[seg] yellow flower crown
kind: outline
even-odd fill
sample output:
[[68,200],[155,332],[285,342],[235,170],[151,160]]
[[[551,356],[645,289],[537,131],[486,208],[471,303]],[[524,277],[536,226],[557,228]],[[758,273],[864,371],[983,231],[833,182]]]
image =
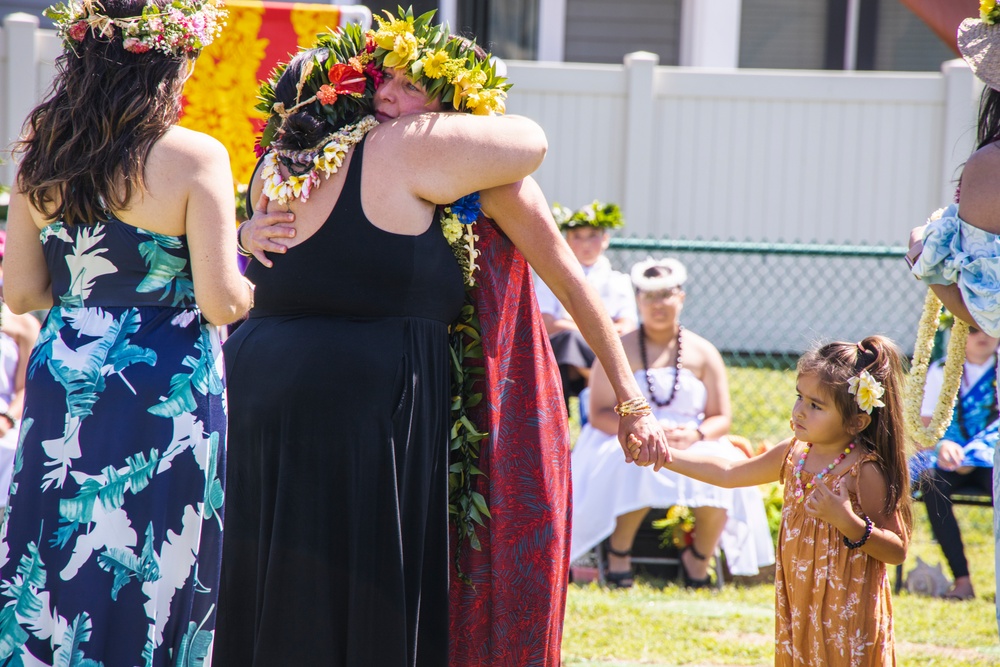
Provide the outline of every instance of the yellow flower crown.
[[1000,9],[997,5],[997,0],[981,0],[980,5],[980,19],[985,23],[991,25],[995,24],[1000,17]]
[[484,61],[476,57],[474,41],[451,36],[446,25],[432,23],[434,9],[414,19],[412,8],[404,10],[400,6],[397,19],[386,10],[386,18],[375,16],[380,28],[368,32],[368,39],[374,43],[375,62],[385,69],[405,68],[412,80],[422,85],[430,97],[452,104],[455,110],[481,115],[504,112],[507,91],[510,87],[505,78],[497,75],[496,67],[488,56]]
[[99,0],[72,0],[46,8],[44,15],[53,20],[66,48],[75,51],[75,44],[82,42],[89,32],[96,38],[110,40],[116,37],[116,29],[120,32],[124,49],[129,52],[139,54],[154,50],[175,58],[195,54],[213,42],[222,32],[227,12],[216,5],[215,0],[175,0],[161,9],[149,0],[139,16],[115,19],[107,15]]

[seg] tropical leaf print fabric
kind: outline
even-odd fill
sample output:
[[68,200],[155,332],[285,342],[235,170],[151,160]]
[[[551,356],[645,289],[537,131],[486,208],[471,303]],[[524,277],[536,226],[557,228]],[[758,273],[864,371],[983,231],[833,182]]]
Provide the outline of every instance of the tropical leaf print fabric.
[[51,224],[40,233],[52,283],[54,303],[29,361],[26,400],[8,512],[0,546],[0,664],[15,666],[136,667],[202,665],[212,652],[221,552],[226,422],[220,341],[217,328],[203,322],[194,300],[186,239],[152,233],[113,220],[92,225]]

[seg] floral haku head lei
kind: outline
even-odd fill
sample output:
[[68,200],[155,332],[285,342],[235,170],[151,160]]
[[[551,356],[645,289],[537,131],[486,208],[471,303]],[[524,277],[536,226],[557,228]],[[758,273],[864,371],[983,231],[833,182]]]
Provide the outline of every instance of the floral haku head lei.
[[613,203],[606,203],[596,200],[576,210],[572,211],[557,203],[553,204],[553,216],[561,231],[585,227],[592,227],[607,230],[620,228],[624,226],[624,220],[619,206]]
[[398,9],[398,18],[385,11],[387,18],[375,17],[379,27],[368,32],[368,38],[374,46],[375,61],[383,68],[406,69],[411,79],[422,86],[431,98],[440,98],[444,104],[451,104],[455,110],[469,112],[477,115],[504,114],[507,91],[510,87],[505,78],[498,75],[495,63],[489,58],[482,60],[476,57],[474,41],[450,36],[447,25],[433,24],[434,9],[414,19],[412,8]]
[[[325,59],[314,57],[303,64],[296,87],[296,99],[290,107],[277,100],[276,87],[287,69],[287,64],[279,65],[258,92],[257,110],[270,115],[258,144],[260,154],[264,156],[261,172],[264,192],[268,198],[283,205],[296,198],[304,202],[321,182],[321,176],[328,178],[339,170],[349,150],[361,140],[377,123],[371,113],[373,95],[378,73],[363,33],[357,25],[349,25],[338,31],[320,35],[315,46],[328,51]],[[324,138],[318,145],[302,150],[279,149],[273,144],[280,139],[286,119],[292,114],[307,108],[336,130]],[[287,178],[281,175],[280,165],[284,165],[289,173]]]
[[981,0],[980,5],[980,20],[989,25],[995,24],[1000,17],[1000,8],[998,5],[997,0]]
[[856,397],[856,401],[860,409],[869,414],[872,413],[873,408],[880,407],[885,407],[885,403],[879,399],[884,395],[885,390],[882,384],[871,375],[868,370],[863,370],[858,376],[849,378],[849,393]]
[[76,45],[84,40],[88,33],[99,39],[111,40],[120,35],[125,51],[138,54],[154,51],[173,57],[195,55],[214,41],[221,33],[227,14],[214,0],[174,0],[162,8],[148,1],[139,17],[113,18],[107,15],[99,0],[71,0],[49,7],[43,14],[54,21],[57,31],[67,49],[75,51]]

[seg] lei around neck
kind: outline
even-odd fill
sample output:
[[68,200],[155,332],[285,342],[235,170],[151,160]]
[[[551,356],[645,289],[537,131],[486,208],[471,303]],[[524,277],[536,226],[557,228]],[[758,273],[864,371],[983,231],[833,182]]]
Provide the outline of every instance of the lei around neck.
[[66,49],[75,52],[76,45],[86,39],[88,32],[95,38],[109,41],[121,37],[125,51],[138,54],[155,50],[173,58],[194,55],[214,41],[221,33],[227,14],[214,0],[174,0],[162,9],[150,1],[144,6],[140,16],[116,18],[108,16],[99,0],[71,0],[47,8],[43,14],[53,20]]
[[375,60],[382,67],[392,69],[404,68],[412,80],[422,86],[430,98],[441,99],[444,104],[451,104],[455,110],[469,112],[475,115],[504,114],[507,91],[510,87],[505,78],[497,74],[496,64],[489,58],[480,61],[476,55],[474,41],[451,36],[447,24],[432,24],[434,9],[414,19],[412,8],[398,8],[398,18],[385,11],[386,17],[375,16],[380,28],[368,32],[369,43],[374,47]]

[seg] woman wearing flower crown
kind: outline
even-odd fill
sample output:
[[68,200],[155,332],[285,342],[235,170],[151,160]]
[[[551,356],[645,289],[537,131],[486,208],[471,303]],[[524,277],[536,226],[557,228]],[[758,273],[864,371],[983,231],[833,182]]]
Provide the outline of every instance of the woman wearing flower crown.
[[[959,51],[976,76],[986,84],[981,97],[976,149],[963,166],[956,203],[933,215],[926,225],[911,231],[908,259],[912,264],[912,274],[926,283],[944,306],[966,325],[971,325],[991,336],[1000,337],[1000,196],[996,184],[1000,169],[1000,84],[1000,8],[996,0],[981,0],[979,18],[968,18],[959,25],[957,40]],[[933,424],[928,429],[928,445],[933,446],[944,434],[952,410],[951,403],[939,400]],[[994,453],[993,480],[994,507],[1000,506],[1000,450]],[[957,395],[961,372],[960,362],[953,373],[945,372],[944,384],[953,388],[951,392],[943,390],[942,394]],[[934,335],[925,316],[917,346]],[[995,523],[996,565],[1000,572],[1000,524]],[[915,393],[907,399],[914,404],[910,414],[919,415],[920,397]],[[1000,606],[997,607],[997,621],[1000,628]],[[960,361],[960,351],[953,356]]]
[[[585,323],[597,354],[606,360],[623,402],[621,432],[637,434],[642,442],[626,454],[643,462],[662,462],[665,445],[642,400],[625,401],[640,394],[597,296],[587,290],[577,262],[559,235],[543,196],[532,179],[481,191],[481,211],[498,222],[478,215],[479,205],[470,205],[467,199],[443,208],[442,228],[465,271],[468,304],[458,328],[482,331],[481,348],[461,365],[479,364],[485,381],[464,392],[471,422],[488,436],[475,463],[483,475],[452,473],[453,495],[452,559],[450,664],[558,665],[568,569],[569,533],[569,440],[559,382],[534,300],[531,272],[516,243]],[[415,18],[401,11],[399,19],[382,20],[369,39],[381,84],[374,98],[376,117],[389,127],[429,127],[457,115],[424,113],[449,107],[476,115],[503,110],[503,80],[467,40],[454,39],[441,27],[429,23],[431,14]],[[276,252],[274,266],[296,252],[281,245],[295,231],[288,226],[259,227],[252,223],[243,229],[242,240],[264,266],[271,263],[263,251]],[[368,165],[376,138],[389,150],[390,161],[373,169],[384,181],[412,151],[407,137],[383,139],[382,126],[373,131],[365,159]],[[484,166],[462,147],[456,146],[467,168],[477,170]],[[490,516],[482,526],[473,520],[476,507],[489,508]],[[448,656],[433,655],[427,664],[447,664]],[[421,624],[442,620],[444,616],[421,615]],[[472,498],[478,503],[470,512],[463,503]],[[473,224],[455,231],[456,219]],[[453,438],[452,446],[461,452],[466,445]],[[455,468],[469,463],[460,452]],[[530,571],[530,584],[514,585],[525,580],[524,571]],[[453,159],[438,151],[433,159]],[[253,275],[263,283],[263,271]],[[355,61],[365,71],[369,64]]]
[[13,311],[51,308],[29,361],[23,417],[1,557],[4,609],[0,616],[0,663],[15,665],[97,665],[112,666],[201,664],[212,652],[220,571],[227,428],[219,326],[237,320],[253,303],[253,285],[241,277],[236,263],[231,172],[226,152],[215,139],[177,126],[182,88],[202,47],[214,40],[224,18],[212,1],[76,0],[49,10],[64,41],[52,92],[28,117],[8,226],[4,296]]
[[890,339],[873,335],[858,343],[834,342],[808,352],[799,360],[795,402],[790,416],[794,437],[751,459],[731,460],[700,454],[690,449],[674,450],[669,469],[708,483],[729,487],[751,486],[778,481],[785,485],[775,576],[776,606],[775,666],[789,667],[807,665],[850,665],[854,667],[887,667],[895,665],[894,638],[891,595],[886,565],[904,562],[912,526],[902,404],[902,367],[899,353]]

